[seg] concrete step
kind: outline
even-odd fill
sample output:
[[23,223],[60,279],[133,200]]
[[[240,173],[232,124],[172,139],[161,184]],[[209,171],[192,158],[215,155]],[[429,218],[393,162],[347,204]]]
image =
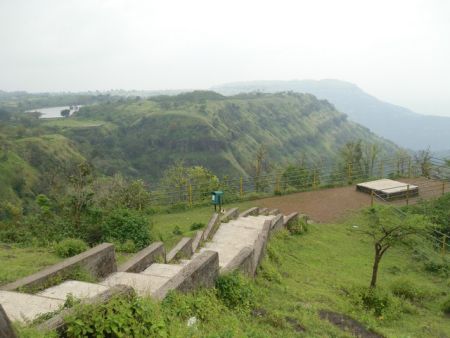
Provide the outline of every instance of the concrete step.
[[133,287],[140,296],[149,296],[167,282],[169,279],[168,277],[148,275],[144,274],[138,273],[116,272],[111,275],[99,284],[110,287],[121,284]]
[[0,302],[11,321],[30,321],[43,314],[55,311],[62,307],[64,304],[64,300],[51,298],[35,295],[26,294],[12,291],[0,291]]
[[58,285],[51,287],[40,292],[36,295],[58,299],[65,300],[69,294],[78,299],[82,299],[89,298],[93,297],[109,289],[108,287],[98,284],[91,283],[79,281],[69,280]]
[[183,266],[179,264],[164,264],[155,263],[140,273],[142,274],[156,276],[160,276],[170,278],[177,274],[182,268]]

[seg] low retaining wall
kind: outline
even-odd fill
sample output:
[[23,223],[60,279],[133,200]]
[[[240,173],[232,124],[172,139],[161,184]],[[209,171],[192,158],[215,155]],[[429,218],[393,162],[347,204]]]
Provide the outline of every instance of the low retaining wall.
[[271,228],[271,222],[272,221],[268,220],[264,222],[263,228],[257,239],[255,243],[254,248],[252,267],[252,275],[253,277],[256,273],[257,269],[264,255]]
[[29,276],[25,277],[1,287],[2,290],[11,291],[21,288],[38,288],[45,285],[52,277],[59,276],[69,273],[73,268],[80,267],[86,270],[95,277],[99,278],[104,277],[112,273],[117,271],[115,255],[114,245],[109,243],[103,243],[80,254],[72,257]]
[[222,223],[226,223],[229,221],[233,219],[235,219],[239,217],[239,209],[237,208],[233,208],[229,210],[221,217],[221,221]]
[[189,237],[183,237],[172,250],[168,253],[166,258],[167,262],[168,263],[175,259],[176,258],[189,258],[191,257],[193,253],[192,246],[193,239]]
[[215,213],[214,213],[210,219],[207,226],[204,231],[203,234],[203,240],[205,241],[211,239],[214,234],[220,224],[220,219],[219,214]]
[[3,308],[1,304],[0,305],[0,338],[15,338],[17,337],[10,321]]
[[259,215],[259,209],[258,207],[254,207],[252,208],[251,208],[245,211],[238,216],[241,217],[246,217],[250,215],[257,216]]
[[279,214],[273,218],[271,222],[271,231],[275,231],[280,229],[283,228],[284,223],[283,219],[283,215],[281,214]]
[[271,209],[268,213],[268,215],[276,215],[280,214],[280,213],[279,209]]
[[225,274],[237,270],[241,271],[245,275],[253,278],[253,261],[254,249],[250,247],[244,247],[239,253],[233,260],[229,262],[229,264],[224,267],[220,269],[220,274]]
[[298,220],[299,218],[299,213],[297,212],[295,212],[283,217],[283,223],[284,227],[285,227],[290,224]]
[[162,300],[170,290],[176,290],[182,292],[190,292],[202,287],[209,288],[214,287],[217,278],[219,273],[219,260],[218,253],[214,251],[205,251],[200,254],[188,264],[178,273],[159,289],[151,295],[154,300]]
[[269,209],[267,208],[260,208],[259,210],[259,214],[262,215],[266,215],[266,217],[269,213]]
[[[121,285],[116,285],[94,297],[82,300],[83,303],[88,304],[101,304],[106,303],[112,298],[117,296],[126,297],[130,297],[135,295],[135,291],[131,286]],[[63,333],[65,329],[65,325],[64,318],[73,312],[74,308],[69,308],[63,310],[55,316],[48,320],[38,325],[37,329],[44,331],[51,331],[55,330],[60,333]]]
[[203,237],[203,231],[199,231],[201,230],[197,231],[196,235],[193,240],[192,245],[192,252],[194,253],[197,249],[198,248]]
[[150,245],[137,253],[131,258],[121,265],[118,269],[119,272],[132,272],[137,273],[143,271],[153,263],[157,261],[165,262],[165,251],[164,246],[162,242],[155,242]]

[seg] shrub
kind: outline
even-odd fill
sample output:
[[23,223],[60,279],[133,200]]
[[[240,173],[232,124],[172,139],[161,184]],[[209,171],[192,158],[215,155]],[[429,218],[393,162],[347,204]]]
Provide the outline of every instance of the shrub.
[[65,258],[74,256],[88,249],[88,246],[83,240],[79,239],[71,238],[67,238],[56,244],[54,248],[56,253],[59,257]]
[[405,278],[401,278],[393,282],[390,287],[393,294],[398,297],[412,301],[418,301],[422,300],[425,296],[425,292],[421,290],[415,283],[410,280]]
[[134,243],[137,249],[141,249],[148,245],[151,241],[150,229],[150,225],[146,218],[133,211],[125,209],[120,209],[115,211],[103,222],[102,227],[103,239],[109,241],[116,241],[120,243],[124,243],[128,240],[132,240]]
[[179,225],[175,226],[172,232],[174,235],[182,235],[183,233],[179,226],[177,226]]
[[168,329],[161,313],[157,305],[149,299],[145,299],[136,297],[115,297],[107,303],[82,305],[75,306],[75,311],[65,318],[67,337],[90,337],[94,334],[98,337],[168,337]]
[[287,228],[291,235],[299,235],[307,232],[308,230],[308,226],[307,222],[303,219],[301,219],[288,223]]
[[450,297],[449,297],[442,303],[441,307],[442,313],[443,311],[446,315],[450,315]]
[[401,304],[399,300],[392,296],[390,293],[378,288],[355,287],[351,292],[354,299],[355,303],[365,310],[373,313],[376,317],[383,318],[397,318],[402,310]]
[[236,272],[224,275],[219,277],[216,282],[216,286],[218,298],[230,309],[237,309],[248,310],[254,305],[255,299],[254,291],[252,285],[248,279],[244,278],[241,274]]
[[205,227],[205,224],[203,223],[201,223],[197,222],[199,223],[194,223],[190,226],[190,230],[196,230],[201,229]]
[[130,253],[136,252],[136,247],[135,243],[131,240],[127,240],[123,243],[119,243],[115,245],[117,250],[117,251],[121,252]]

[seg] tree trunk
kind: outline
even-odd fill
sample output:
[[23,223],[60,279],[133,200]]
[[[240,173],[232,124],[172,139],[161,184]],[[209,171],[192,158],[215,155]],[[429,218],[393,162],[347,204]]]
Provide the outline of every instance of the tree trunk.
[[376,245],[375,246],[375,254],[373,267],[372,272],[372,276],[370,286],[371,288],[375,288],[376,286],[378,270],[379,263],[381,259],[382,256],[380,248]]

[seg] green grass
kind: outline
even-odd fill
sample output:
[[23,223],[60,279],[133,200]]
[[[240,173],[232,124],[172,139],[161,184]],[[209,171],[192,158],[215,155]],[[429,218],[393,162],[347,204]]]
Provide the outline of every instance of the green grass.
[[313,335],[324,336],[333,335],[333,328],[319,319],[317,310],[326,309],[347,314],[388,337],[442,337],[450,335],[450,323],[438,308],[449,292],[450,280],[432,275],[423,269],[423,264],[412,257],[410,249],[402,248],[394,248],[387,252],[381,263],[378,288],[388,292],[392,283],[401,278],[413,281],[427,296],[421,303],[412,303],[399,299],[401,310],[397,313],[378,318],[356,306],[350,294],[353,287],[367,287],[370,281],[373,252],[371,243],[362,238],[343,224],[335,225],[314,225],[308,234],[303,236],[288,236],[284,231],[271,241],[269,249],[277,259],[265,260],[262,269],[281,277],[279,283],[268,280],[264,272],[257,278],[257,285],[266,295],[263,302],[263,307],[287,315],[295,316]]
[[81,119],[67,118],[56,118],[54,119],[49,119],[43,120],[42,125],[50,127],[69,128],[78,128],[97,127],[105,125],[109,124],[108,123],[104,121],[99,121],[86,119],[80,120]]
[[[156,214],[150,217],[153,223],[152,233],[155,241],[163,241],[167,249],[171,248],[183,237],[194,237],[197,230],[191,231],[190,228],[193,223],[203,223],[206,225],[214,212],[214,208],[211,204],[210,206],[194,208],[179,212]],[[234,207],[239,207],[240,212],[244,211],[249,208],[256,206],[257,202],[253,201],[245,201],[247,202],[235,203],[231,203],[224,206],[226,210],[230,209]],[[182,235],[177,235],[172,232],[177,225],[182,232]]]
[[0,284],[8,283],[38,271],[46,267],[56,263],[62,260],[48,248],[34,247],[29,247],[25,248],[12,245],[0,244],[0,260],[1,264],[0,273]]

